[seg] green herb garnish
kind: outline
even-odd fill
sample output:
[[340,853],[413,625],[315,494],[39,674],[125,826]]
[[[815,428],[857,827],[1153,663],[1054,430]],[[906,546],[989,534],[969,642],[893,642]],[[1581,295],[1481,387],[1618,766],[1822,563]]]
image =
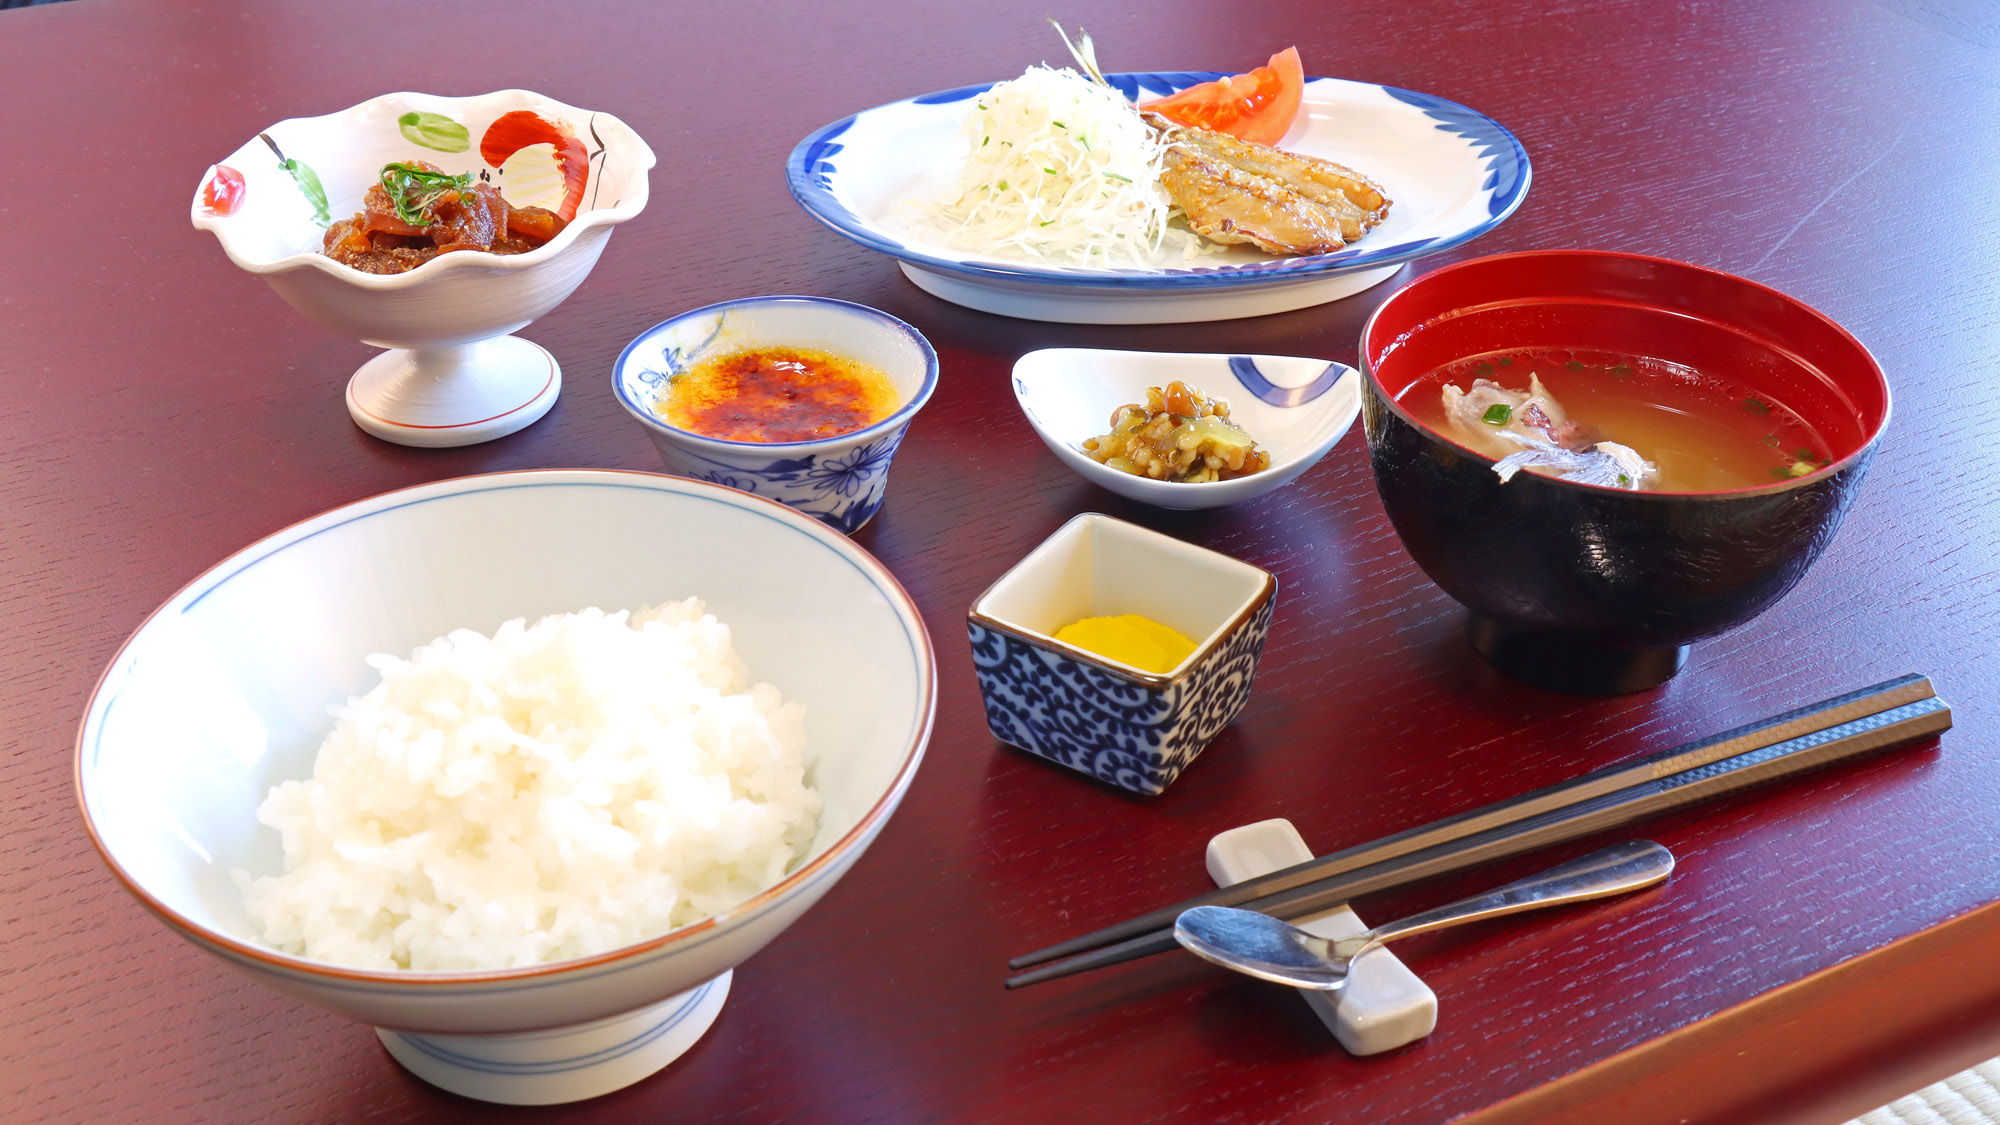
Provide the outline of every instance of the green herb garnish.
[[1513,362],[1511,358],[1504,357],[1497,360],[1497,364],[1500,366],[1511,366],[1512,362]]
[[1131,179],[1120,174],[1109,172],[1104,172],[1103,176],[1128,184],[1134,183]]
[[1576,371],[1584,370],[1584,364],[1579,361],[1571,360],[1564,365],[1569,369]]
[[1497,427],[1506,425],[1511,417],[1511,407],[1505,404],[1494,404],[1487,409],[1482,416],[1482,421],[1486,423]]
[[1760,415],[1765,415],[1769,413],[1769,406],[1761,400],[1751,397],[1743,400],[1742,405],[1747,412]]
[[1493,364],[1481,362],[1475,368],[1475,375],[1484,376],[1492,374],[1494,370]]
[[427,227],[432,221],[426,212],[433,205],[450,193],[469,191],[473,175],[468,173],[455,176],[403,163],[391,163],[383,167],[380,178],[381,184],[394,206],[398,219],[413,227]]
[[1628,475],[1623,473],[1617,474],[1617,480],[1620,485],[1628,487],[1631,483]]

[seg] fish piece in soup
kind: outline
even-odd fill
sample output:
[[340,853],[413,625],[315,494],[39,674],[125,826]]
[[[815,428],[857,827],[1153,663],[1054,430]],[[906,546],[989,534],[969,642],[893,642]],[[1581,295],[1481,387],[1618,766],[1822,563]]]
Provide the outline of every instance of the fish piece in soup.
[[1599,442],[1584,451],[1572,451],[1530,438],[1528,447],[1499,460],[1493,468],[1504,484],[1523,468],[1579,483],[1630,490],[1646,487],[1657,475],[1657,467],[1629,447],[1613,442]]
[[1527,391],[1513,390],[1486,378],[1475,379],[1468,391],[1448,383],[1442,390],[1443,415],[1457,438],[1475,450],[1496,459],[1495,471],[1504,483],[1523,469],[1586,484],[1625,489],[1643,489],[1657,474],[1657,467],[1631,448],[1615,442],[1591,440],[1584,427],[1573,421],[1542,383],[1539,374],[1531,373]]
[[1442,390],[1443,414],[1464,443],[1496,459],[1510,454],[1531,439],[1566,448],[1577,439],[1580,427],[1568,420],[1567,414],[1542,383],[1538,374],[1530,373],[1530,386],[1526,392],[1513,390],[1486,378],[1475,379],[1468,391],[1447,383]]
[[1522,469],[1579,483],[1674,492],[1724,492],[1795,479],[1827,468],[1833,460],[1830,441],[1764,386],[1748,384],[1661,358],[1566,348],[1534,348],[1482,353],[1440,366],[1408,386],[1397,398],[1423,425],[1496,462],[1495,471],[1505,480]]

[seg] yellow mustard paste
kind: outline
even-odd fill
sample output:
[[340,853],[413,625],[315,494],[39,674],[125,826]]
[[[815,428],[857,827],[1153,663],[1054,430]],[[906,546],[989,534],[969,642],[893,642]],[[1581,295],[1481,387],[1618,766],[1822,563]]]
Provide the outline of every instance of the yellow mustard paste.
[[1060,628],[1055,635],[1058,640],[1148,672],[1163,674],[1173,669],[1194,651],[1195,643],[1174,629],[1140,615],[1127,615],[1086,618]]

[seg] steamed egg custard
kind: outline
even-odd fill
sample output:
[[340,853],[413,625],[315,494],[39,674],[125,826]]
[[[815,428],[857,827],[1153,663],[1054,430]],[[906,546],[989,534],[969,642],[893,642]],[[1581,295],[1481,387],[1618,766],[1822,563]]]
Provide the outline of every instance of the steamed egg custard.
[[735,351],[701,360],[669,380],[653,407],[668,424],[708,437],[741,442],[779,443],[817,440],[851,433],[886,419],[901,405],[901,396],[884,371],[859,361],[812,348],[766,347]]

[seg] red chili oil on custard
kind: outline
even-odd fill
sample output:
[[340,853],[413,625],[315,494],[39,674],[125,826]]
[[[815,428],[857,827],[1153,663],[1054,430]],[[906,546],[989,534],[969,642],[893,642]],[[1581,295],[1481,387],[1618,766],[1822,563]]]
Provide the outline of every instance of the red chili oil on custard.
[[869,365],[815,349],[774,347],[744,350],[703,360],[672,379],[658,406],[668,424],[702,435],[727,440],[770,443],[815,440],[849,433],[885,419],[900,405],[899,395],[885,373]]

